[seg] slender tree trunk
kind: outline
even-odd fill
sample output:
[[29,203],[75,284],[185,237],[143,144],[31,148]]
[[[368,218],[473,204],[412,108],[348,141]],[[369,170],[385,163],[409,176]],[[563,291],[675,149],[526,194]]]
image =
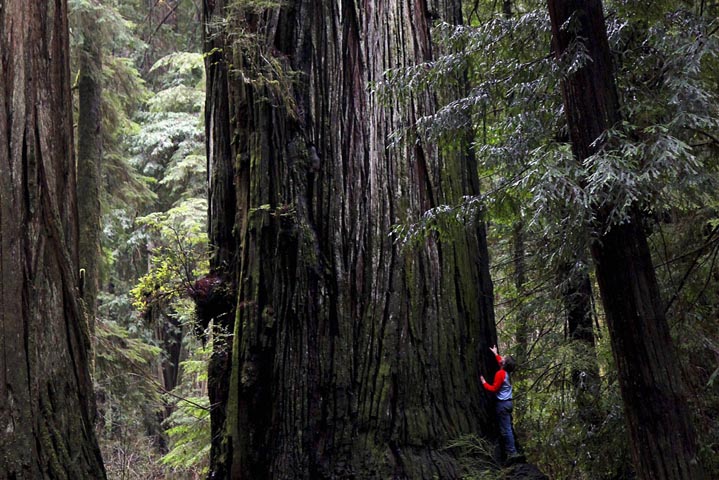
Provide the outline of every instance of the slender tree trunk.
[[[429,27],[433,19],[460,22],[461,2],[453,1],[337,2],[303,0],[260,11],[241,11],[229,22],[234,45],[220,44],[224,58],[215,51],[208,68],[208,115],[211,195],[213,199],[211,235],[221,235],[227,198],[222,190],[234,178],[237,209],[233,228],[240,243],[237,320],[235,327],[227,418],[229,450],[226,457],[232,478],[459,478],[454,452],[443,449],[450,440],[471,432],[491,436],[496,426],[489,396],[480,391],[477,374],[496,368],[488,347],[496,342],[484,225],[479,221],[447,244],[431,238],[422,246],[403,253],[388,234],[395,223],[417,220],[426,209],[478,192],[476,167],[466,141],[457,153],[442,156],[435,146],[421,143],[390,147],[389,134],[433,111],[434,101],[430,96],[414,96],[406,110],[395,104],[381,105],[368,86],[382,79],[385,69],[411,65],[432,57]],[[221,2],[212,2],[211,14],[222,15]],[[212,170],[226,168],[224,180]],[[217,255],[231,259],[231,249]]]
[[0,430],[0,479],[93,479],[106,478],[91,419],[91,405],[94,400],[88,366],[89,341],[86,321],[78,305],[78,221],[72,133],[67,12],[66,2],[0,0],[0,147],[0,362]]
[[[163,355],[160,371],[159,379],[162,383],[163,387],[166,391],[172,391],[179,383],[180,364],[182,357],[183,326],[176,317],[160,312],[157,320],[155,338],[159,343],[162,349]],[[168,408],[163,420],[170,416],[171,410]]]
[[511,18],[513,14],[512,9],[512,0],[503,0],[503,13],[506,18]]
[[560,280],[564,286],[562,293],[566,315],[567,336],[575,353],[575,358],[571,373],[578,413],[581,420],[587,427],[591,429],[598,425],[601,419],[599,406],[600,396],[600,389],[599,368],[597,364],[593,326],[592,292],[591,281],[588,272],[581,269],[577,271],[570,265],[565,265],[560,271]]
[[526,309],[522,303],[526,294],[526,264],[525,257],[526,253],[525,244],[525,229],[523,221],[518,221],[515,225],[513,231],[513,260],[515,271],[515,287],[519,298],[520,306],[517,316],[516,343],[517,361],[520,366],[525,365],[528,359],[528,353],[529,327]]
[[102,152],[101,79],[102,60],[101,55],[101,44],[94,31],[94,26],[91,18],[82,18],[83,41],[80,51],[80,66],[78,88],[79,103],[77,151],[77,167],[79,226],[80,269],[84,272],[82,280],[83,288],[81,292],[87,311],[91,335],[93,335],[97,311],[97,298],[100,282],[100,258],[101,214],[100,197]]
[[[177,386],[180,379],[180,364],[183,352],[182,346],[183,334],[183,326],[177,318],[160,311],[157,315],[155,337],[162,349],[162,358],[158,374],[158,378],[165,391],[171,392]],[[173,412],[174,406],[166,402],[164,409],[156,412],[156,423],[150,428],[154,429],[153,435],[156,439],[156,445],[161,453],[167,453],[167,436],[164,430],[163,424]]]
[[[592,246],[598,281],[609,328],[630,435],[633,457],[639,477],[648,480],[704,478],[703,470],[697,462],[697,447],[684,389],[664,312],[645,234],[641,227],[641,214],[635,211],[625,224],[612,226],[606,234],[607,209],[597,206],[597,216],[601,224],[599,237]],[[568,1],[548,0],[553,32],[555,54],[560,57],[577,38],[583,38],[592,60],[562,82],[563,96],[574,154],[581,161],[596,151],[595,141],[606,129],[621,121],[601,1]],[[573,27],[567,28],[571,16]]]
[[[524,221],[520,219],[514,225],[512,238],[513,242],[513,261],[515,273],[514,280],[515,286],[519,300],[519,307],[517,315],[516,342],[516,358],[520,368],[516,375],[513,376],[514,380],[522,378],[522,366],[526,366],[529,355],[529,330],[528,313],[524,303],[526,295],[526,284],[527,280],[526,267],[526,252],[525,241],[526,229]],[[513,18],[512,0],[504,0],[502,8],[504,17],[508,20]],[[522,405],[516,405],[517,412],[522,412]]]

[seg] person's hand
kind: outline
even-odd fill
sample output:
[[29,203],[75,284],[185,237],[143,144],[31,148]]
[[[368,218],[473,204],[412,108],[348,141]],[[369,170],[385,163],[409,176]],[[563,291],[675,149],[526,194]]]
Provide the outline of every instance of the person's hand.
[[489,349],[493,352],[493,353],[495,356],[498,355],[498,351],[496,345],[495,345]]
[[482,376],[480,376],[481,383],[484,384],[486,383],[486,381],[484,377]]

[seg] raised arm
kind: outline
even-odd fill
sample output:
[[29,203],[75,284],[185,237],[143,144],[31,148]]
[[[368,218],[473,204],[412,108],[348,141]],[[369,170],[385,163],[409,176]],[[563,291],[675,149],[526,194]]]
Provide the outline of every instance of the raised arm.
[[501,367],[502,363],[502,355],[501,357],[498,353],[498,350],[496,345],[492,346],[494,347],[490,347],[490,351],[495,355],[495,359]]

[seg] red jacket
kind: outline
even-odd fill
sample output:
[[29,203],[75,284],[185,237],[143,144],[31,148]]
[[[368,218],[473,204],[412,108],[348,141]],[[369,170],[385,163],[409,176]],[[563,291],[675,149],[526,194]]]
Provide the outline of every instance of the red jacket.
[[[506,375],[506,371],[500,365],[500,369],[496,372],[493,383],[484,383],[483,385],[485,389],[493,393],[497,393],[502,385],[505,379]],[[502,359],[501,355],[496,355],[497,362],[501,365]]]

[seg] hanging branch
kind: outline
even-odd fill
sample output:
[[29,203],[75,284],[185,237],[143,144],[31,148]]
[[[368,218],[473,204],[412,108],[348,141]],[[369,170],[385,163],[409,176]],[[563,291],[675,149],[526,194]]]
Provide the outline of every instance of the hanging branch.
[[[682,290],[691,274],[699,264],[699,260],[704,253],[705,249],[717,242],[713,237],[719,230],[719,225],[713,229],[708,238],[707,242],[696,250],[696,256],[680,282],[671,299],[667,303],[664,310],[665,315],[667,313]],[[714,264],[712,261],[712,270]],[[715,249],[715,257],[716,255],[716,247]]]
[[179,0],[175,3],[175,4],[160,22],[153,31],[148,38],[147,40],[148,44],[150,41],[159,30],[165,23],[174,12],[176,11],[180,4]]

